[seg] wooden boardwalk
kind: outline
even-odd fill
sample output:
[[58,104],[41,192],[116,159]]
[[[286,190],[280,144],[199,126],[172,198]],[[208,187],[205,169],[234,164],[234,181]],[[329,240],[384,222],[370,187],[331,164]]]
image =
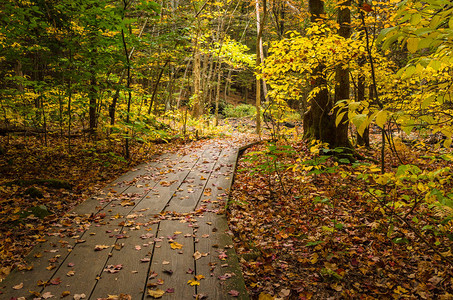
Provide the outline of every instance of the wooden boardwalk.
[[185,156],[166,154],[147,164],[142,165],[114,181],[98,195],[87,200],[77,207],[52,228],[48,235],[30,253],[28,260],[33,267],[30,271],[14,271],[0,286],[0,299],[32,298],[53,299],[105,299],[113,295],[124,297],[108,299],[153,299],[162,295],[163,299],[248,299],[246,289],[222,209],[232,183],[233,171],[239,150],[233,145],[218,141],[208,144]]

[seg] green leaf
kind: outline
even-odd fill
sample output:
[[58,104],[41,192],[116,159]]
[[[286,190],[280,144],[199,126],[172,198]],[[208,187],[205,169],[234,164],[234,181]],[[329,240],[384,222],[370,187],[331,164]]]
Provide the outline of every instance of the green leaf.
[[417,13],[411,16],[410,23],[415,26],[420,23],[421,19],[421,14]]
[[412,65],[411,65],[407,67],[406,67],[402,73],[402,79],[406,79],[410,77],[415,73],[416,69],[416,67]]
[[379,34],[379,35],[376,41],[378,43],[380,43],[382,40],[387,39],[396,34],[398,30],[399,27],[397,26],[395,27],[391,27],[383,29]]
[[314,242],[309,242],[305,245],[308,247],[311,246],[315,246],[319,244],[323,243],[323,241],[312,241]]
[[436,29],[439,25],[442,20],[442,17],[438,15],[434,16],[431,20],[429,27],[433,29]]

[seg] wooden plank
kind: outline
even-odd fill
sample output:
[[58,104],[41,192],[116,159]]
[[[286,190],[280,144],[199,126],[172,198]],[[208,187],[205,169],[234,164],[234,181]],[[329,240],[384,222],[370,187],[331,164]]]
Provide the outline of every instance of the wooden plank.
[[204,218],[200,218],[198,223],[199,227],[196,234],[198,242],[195,245],[195,250],[202,253],[209,252],[205,260],[196,261],[196,272],[207,277],[197,289],[197,293],[207,295],[209,299],[233,299],[228,293],[233,290],[239,291],[239,298],[234,299],[248,299],[248,296],[238,259],[233,246],[233,242],[228,233],[229,229],[225,215],[218,215],[214,213],[205,213]]
[[[29,271],[21,271],[16,269],[0,284],[5,287],[2,295],[3,299],[7,299],[23,297],[27,297],[31,295],[29,291],[37,292],[41,292],[42,287],[38,286],[38,281],[46,281],[50,280],[62,262],[69,254],[68,250],[72,248],[77,240],[74,239],[64,238],[57,236],[46,237],[46,242],[40,243],[36,245],[25,259],[30,265],[33,265],[33,269]],[[12,287],[21,284],[24,286],[20,289],[15,291]],[[54,266],[51,270],[49,266]]]
[[[126,190],[123,194],[118,196],[102,210],[98,212],[108,215],[124,215],[144,210],[148,210],[147,214],[152,214],[159,213],[162,209],[166,202],[160,196],[171,195],[182,182],[198,159],[192,155],[188,155],[183,157],[169,157],[158,165],[155,165],[149,168],[147,173],[143,174],[140,180]],[[134,203],[134,206],[121,206],[122,201]],[[149,201],[151,199],[157,201]],[[169,186],[167,183],[171,183]],[[127,201],[129,199],[132,201]]]
[[152,215],[157,214],[164,210],[167,204],[172,198],[177,190],[181,188],[181,186],[199,162],[203,154],[203,153],[187,155],[181,162],[176,165],[171,166],[173,171],[166,174],[150,191],[136,207],[130,213],[145,210],[146,208],[145,215]]
[[150,163],[142,164],[122,175],[116,179],[104,188],[96,195],[88,199],[70,211],[70,213],[85,214],[89,214],[96,213],[104,209],[108,206],[110,202],[125,192],[132,193],[136,192],[131,188],[137,180],[146,174],[150,173],[153,168],[160,165],[165,161],[172,160],[177,160],[179,156],[176,154],[171,154],[169,153],[153,159]]
[[115,273],[103,272],[95,287],[91,299],[106,298],[110,295],[114,295],[125,294],[129,295],[134,299],[141,299],[143,294],[146,283],[149,265],[145,260],[151,258],[154,246],[154,235],[158,227],[157,223],[153,225],[148,224],[147,219],[140,217],[133,220],[134,224],[128,227],[123,227],[123,231],[129,237],[124,240],[118,240],[117,243],[126,243],[119,251],[113,251],[111,257],[107,260],[107,265],[122,265],[122,269]]
[[[165,294],[165,299],[173,299],[177,300],[184,299],[192,299],[192,295],[196,292],[195,287],[188,284],[188,281],[194,279],[194,274],[189,274],[189,270],[194,270],[195,266],[193,256],[194,252],[194,248],[192,235],[193,231],[188,222],[183,223],[179,220],[162,220],[159,225],[158,235],[162,242],[157,242],[155,246],[150,267],[150,278],[147,282],[148,286],[157,283],[159,279],[163,280],[163,284],[156,287],[157,288],[166,291],[173,288],[174,292]],[[182,249],[172,249],[169,237],[182,246]],[[172,274],[165,273],[164,270],[171,271]],[[189,238],[184,236],[189,234]],[[147,288],[156,289],[151,287]]]
[[204,152],[197,164],[192,170],[169,203],[165,210],[170,211],[174,211],[180,213],[188,213],[193,211],[196,206],[213,171],[220,153],[220,150],[216,149],[211,149],[208,151]]
[[[112,186],[118,193],[105,194],[72,212],[88,215],[100,211],[96,216],[105,215],[104,219],[92,225],[85,234],[81,228],[79,238],[66,238],[75,245],[72,251],[59,258],[57,266],[52,272],[44,269],[53,252],[48,252],[36,269],[40,271],[33,276],[28,276],[28,272],[7,278],[10,289],[15,280],[28,280],[25,286],[32,288],[36,286],[37,278],[44,280],[60,278],[62,283],[45,287],[41,292],[50,292],[58,298],[64,290],[70,291],[71,295],[84,293],[88,299],[95,299],[123,293],[131,295],[133,300],[146,298],[146,285],[160,284],[155,287],[168,292],[164,297],[168,299],[191,299],[194,294],[205,294],[211,299],[231,299],[227,292],[233,289],[240,292],[240,299],[248,299],[244,283],[230,237],[226,234],[228,228],[225,216],[216,214],[227,196],[232,180],[232,173],[237,153],[235,149],[222,149],[222,145],[206,146],[185,157],[169,156],[150,165],[144,165],[114,182],[116,186]],[[125,243],[125,245],[119,252],[110,248],[94,252],[95,245],[109,245]],[[122,265],[121,271],[114,273],[102,272],[109,265]],[[204,275],[205,279],[199,280],[200,286],[190,286],[187,281],[194,279],[194,275]],[[174,215],[164,214],[157,218],[153,216],[165,210],[178,212]],[[133,206],[121,206],[121,201],[126,199],[135,202]],[[193,255],[195,251],[206,254],[195,261]],[[171,249],[171,242],[177,242],[183,249]],[[145,240],[140,237],[148,233],[156,234],[157,238],[149,236]],[[143,263],[139,260],[148,256],[151,261]],[[76,239],[87,240],[83,243],[75,244]],[[199,210],[195,217],[191,216],[196,207]],[[66,276],[70,270],[74,271],[73,276]],[[188,274],[189,268],[197,273]],[[221,260],[225,253],[227,257],[225,261]],[[68,263],[74,263],[73,267],[68,267]],[[234,274],[230,279],[227,274]]]
[[[83,238],[86,242],[77,244],[71,252],[63,262],[61,266],[51,279],[56,280],[61,279],[61,284],[47,286],[42,292],[49,292],[59,298],[64,291],[69,291],[71,295],[78,294],[85,294],[88,298],[96,284],[97,278],[102,272],[112,250],[111,246],[115,244],[117,235],[121,234],[118,226],[106,225],[94,225],[88,229]],[[108,248],[99,251],[95,251],[95,245],[109,246]],[[73,276],[68,276],[69,270],[74,272]]]
[[248,299],[248,297],[239,263],[235,252],[233,248],[233,243],[229,234],[229,230],[225,215],[217,215],[218,210],[224,207],[225,201],[232,183],[234,166],[237,159],[238,150],[234,150],[223,151],[214,172],[209,181],[208,186],[212,187],[209,194],[205,193],[199,205],[198,209],[204,207],[205,212],[202,216],[198,217],[198,223],[199,227],[196,233],[196,238],[195,249],[200,252],[209,252],[208,262],[196,261],[196,267],[197,273],[206,276],[206,284],[200,285],[197,289],[198,293],[207,295],[210,299],[230,299],[234,298],[227,292],[234,290],[239,292],[239,299]]

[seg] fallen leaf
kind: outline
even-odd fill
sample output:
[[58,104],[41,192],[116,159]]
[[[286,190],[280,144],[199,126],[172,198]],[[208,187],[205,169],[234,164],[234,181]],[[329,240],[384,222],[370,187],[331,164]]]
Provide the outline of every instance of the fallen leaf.
[[12,287],[15,291],[16,290],[22,289],[24,284],[23,283],[23,282],[19,284]]
[[171,248],[174,249],[182,249],[183,245],[176,242],[174,242],[170,244]]
[[69,271],[65,274],[69,277],[74,276],[75,275],[75,271],[73,270]]
[[127,206],[134,206],[135,204],[136,203],[128,200],[124,200],[119,204],[124,207]]
[[197,275],[195,276],[196,280],[200,280],[205,278],[205,276],[203,275]]
[[234,297],[238,297],[240,293],[236,290],[231,290],[227,293],[230,295]]
[[63,292],[62,292],[61,296],[62,298],[67,296],[70,295],[70,291],[65,291]]
[[96,245],[94,250],[97,251],[101,251],[101,250],[109,248],[109,246],[105,245]]
[[154,298],[161,298],[165,293],[166,292],[160,289],[154,290],[148,289],[147,292],[148,296],[150,296]]
[[175,289],[174,291],[174,288],[168,288],[166,291],[166,293],[174,293]]
[[43,293],[41,296],[42,298],[47,299],[54,297],[55,296],[50,293],[52,292],[45,292],[47,293]]
[[173,271],[171,270],[167,270],[165,269],[164,268],[163,273],[167,274],[171,276],[173,273]]
[[200,282],[199,282],[194,279],[192,279],[188,281],[187,284],[190,284],[192,286],[196,286],[200,285]]
[[202,256],[202,254],[198,251],[196,251],[193,255],[194,259],[197,260],[201,258]]
[[85,299],[86,297],[86,295],[84,294],[74,294],[74,300],[76,300]]
[[122,263],[117,265],[109,265],[105,267],[103,271],[106,272],[114,274],[112,273],[118,273],[123,267]]
[[165,265],[167,265],[171,263],[168,261],[163,261],[162,264]]
[[287,289],[283,289],[279,292],[279,296],[284,297],[289,297],[289,296],[291,292],[291,290]]
[[139,251],[140,249],[141,251],[141,246],[137,245],[135,246],[135,250]]
[[225,260],[229,257],[224,253],[226,252],[220,252],[219,256],[218,256],[220,260]]
[[51,280],[50,279],[50,284],[54,285],[58,285],[62,282],[61,281],[60,277],[56,278],[55,278]]
[[276,299],[272,296],[263,292],[259,295],[258,300],[273,300]]

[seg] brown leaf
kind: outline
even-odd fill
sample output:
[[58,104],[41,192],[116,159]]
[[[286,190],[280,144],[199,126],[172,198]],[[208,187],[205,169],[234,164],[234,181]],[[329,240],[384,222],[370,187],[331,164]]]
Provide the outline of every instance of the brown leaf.
[[14,290],[18,290],[23,288],[24,285],[23,282],[19,284],[12,287]]

